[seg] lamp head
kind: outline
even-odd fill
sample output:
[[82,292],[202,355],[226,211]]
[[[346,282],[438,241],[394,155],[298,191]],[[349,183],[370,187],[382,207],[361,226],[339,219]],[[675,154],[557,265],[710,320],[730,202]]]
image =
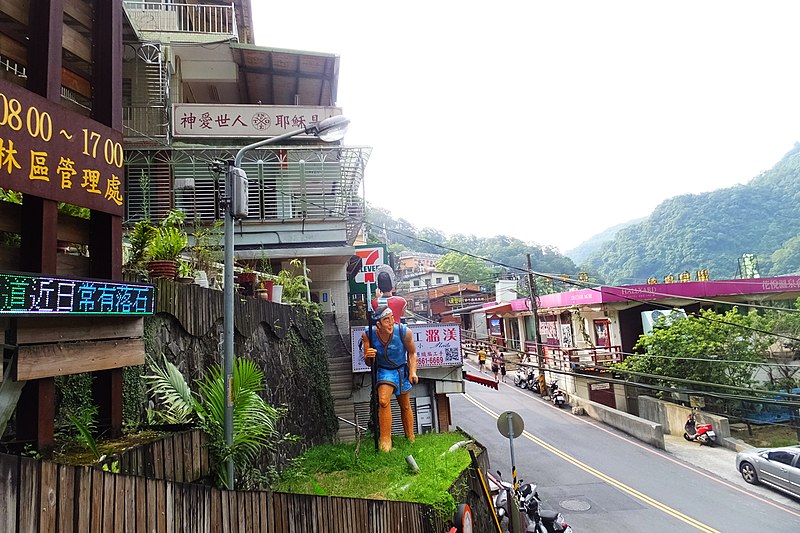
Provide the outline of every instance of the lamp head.
[[321,121],[309,125],[306,129],[306,133],[313,135],[326,142],[333,142],[343,138],[347,130],[350,121],[345,117],[340,115],[327,118]]

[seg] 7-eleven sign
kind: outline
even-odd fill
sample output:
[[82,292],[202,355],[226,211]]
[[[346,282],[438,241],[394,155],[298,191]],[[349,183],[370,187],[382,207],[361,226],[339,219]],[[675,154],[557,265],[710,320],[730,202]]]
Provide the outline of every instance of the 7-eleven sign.
[[377,246],[368,246],[356,247],[355,254],[362,258],[362,269],[355,275],[354,282],[358,284],[363,284],[370,283],[374,291],[374,287],[376,282],[375,273],[379,266],[385,264],[385,246],[381,245]]

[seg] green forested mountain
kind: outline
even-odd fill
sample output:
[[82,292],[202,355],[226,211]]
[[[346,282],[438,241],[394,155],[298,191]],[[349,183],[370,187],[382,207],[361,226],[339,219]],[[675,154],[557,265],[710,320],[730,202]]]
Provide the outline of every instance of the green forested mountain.
[[559,253],[556,247],[525,243],[518,239],[501,235],[488,238],[480,238],[473,235],[456,234],[449,236],[433,228],[423,228],[419,231],[410,223],[402,218],[395,220],[386,209],[368,205],[367,213],[368,233],[370,242],[385,242],[389,244],[390,251],[397,252],[405,250],[420,252],[440,254],[456,251],[486,258],[492,260],[490,264],[498,273],[506,271],[516,274],[521,273],[517,269],[527,270],[527,253],[531,254],[533,269],[538,272],[575,275],[578,270],[571,259]]
[[736,277],[739,257],[746,253],[756,254],[761,275],[782,275],[800,270],[800,144],[796,144],[774,167],[751,180],[748,184],[701,194],[683,195],[664,201],[643,221],[619,230],[611,241],[605,243],[585,260],[583,267],[593,276],[613,284],[643,283],[651,276],[661,280],[668,274],[677,275],[686,270],[693,274],[697,269],[708,268],[711,279],[726,279]]
[[591,237],[572,249],[565,252],[565,255],[571,259],[577,264],[582,264],[586,259],[599,250],[603,243],[610,241],[614,238],[617,232],[622,229],[645,220],[644,218],[640,218],[622,223],[609,228]]

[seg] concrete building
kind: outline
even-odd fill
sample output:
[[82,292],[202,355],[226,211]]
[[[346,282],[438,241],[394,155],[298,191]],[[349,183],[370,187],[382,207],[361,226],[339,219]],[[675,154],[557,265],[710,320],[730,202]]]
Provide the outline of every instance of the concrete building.
[[[207,225],[223,218],[219,200],[224,191],[224,161],[232,161],[238,149],[265,138],[274,137],[343,112],[336,106],[339,57],[333,54],[266,48],[253,45],[250,0],[236,0],[227,4],[209,1],[186,3],[123,1],[127,23],[122,71],[125,145],[126,224],[145,218],[158,221],[172,208],[181,209],[189,219]],[[242,167],[248,175],[249,216],[236,225],[235,254],[238,264],[268,264],[275,273],[296,257],[310,269],[311,291],[329,314],[335,312],[341,334],[347,334],[347,262],[354,252],[353,245],[365,207],[358,192],[371,149],[337,143],[327,144],[311,136],[299,135],[280,145],[272,145],[245,153]]]
[[[756,304],[780,301],[793,301],[800,296],[800,276],[668,283],[609,287],[601,286],[539,296],[537,313],[544,366],[570,374],[565,376],[554,374],[554,378],[561,379],[568,392],[622,410],[627,410],[629,401],[622,387],[596,379],[604,372],[601,367],[621,361],[630,354],[639,338],[653,322],[656,314],[692,313],[704,308],[717,308],[745,303]],[[479,338],[490,339],[523,355],[536,353],[536,334],[529,298],[487,304],[471,312],[474,333]]]

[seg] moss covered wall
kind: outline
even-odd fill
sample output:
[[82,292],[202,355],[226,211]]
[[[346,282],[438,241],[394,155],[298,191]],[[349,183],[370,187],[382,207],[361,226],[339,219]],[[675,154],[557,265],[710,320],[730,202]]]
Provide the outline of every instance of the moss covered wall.
[[[275,407],[285,406],[288,411],[281,423],[280,432],[301,436],[296,444],[285,443],[267,459],[272,466],[280,467],[308,446],[331,441],[337,428],[329,382],[326,347],[322,323],[315,310],[296,306],[281,305],[253,298],[242,298],[237,301],[234,354],[256,362],[264,373],[266,381],[265,399]],[[145,347],[149,357],[160,357],[162,353],[181,370],[191,385],[213,365],[221,364],[223,321],[221,312],[208,312],[222,309],[223,292],[192,286],[185,287],[160,282],[157,287],[157,314],[145,320]]]

